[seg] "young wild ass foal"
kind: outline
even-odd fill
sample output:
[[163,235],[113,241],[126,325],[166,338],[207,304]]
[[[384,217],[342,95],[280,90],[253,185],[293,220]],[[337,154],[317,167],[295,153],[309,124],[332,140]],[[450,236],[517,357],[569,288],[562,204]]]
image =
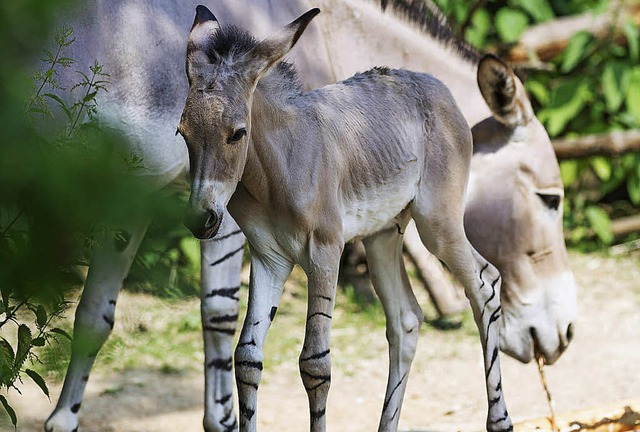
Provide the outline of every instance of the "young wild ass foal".
[[190,87],[178,132],[185,138],[190,156],[192,187],[186,223],[197,238],[206,239],[216,236],[226,207],[245,233],[251,248],[251,276],[248,309],[235,355],[241,431],[256,431],[257,390],[261,379],[264,339],[276,312],[284,284],[295,263],[300,265],[308,275],[309,295],[305,338],[299,361],[301,376],[309,398],[311,431],[325,431],[325,411],[331,375],[329,334],[341,252],[345,243],[360,236],[365,242],[373,283],[386,311],[390,364],[386,394],[379,431],[396,431],[403,397],[423,315],[411,289],[402,261],[402,233],[412,217],[427,248],[447,265],[463,285],[471,303],[482,342],[489,408],[487,430],[494,431],[512,430],[502,393],[498,349],[498,320],[500,316],[500,274],[470,245],[463,230],[464,198],[472,151],[472,138],[467,124],[446,86],[428,74],[378,68],[332,85],[305,94],[290,65],[280,62],[319,10],[313,9],[262,42],[236,27],[221,27],[209,9],[199,5],[187,48],[187,71]]

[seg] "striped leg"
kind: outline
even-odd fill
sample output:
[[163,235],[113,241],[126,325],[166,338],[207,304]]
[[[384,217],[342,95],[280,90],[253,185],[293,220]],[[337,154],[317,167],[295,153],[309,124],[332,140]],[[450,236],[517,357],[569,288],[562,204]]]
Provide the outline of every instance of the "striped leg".
[[450,219],[435,217],[429,220],[416,217],[416,224],[423,240],[431,252],[444,262],[465,288],[465,293],[471,304],[475,321],[479,331],[483,350],[487,396],[489,408],[486,427],[489,432],[504,432],[513,430],[511,419],[508,414],[502,390],[499,353],[499,330],[497,321],[500,317],[500,276],[496,268],[485,260],[469,243],[461,227],[452,224]]
[[267,332],[275,316],[285,282],[292,270],[293,264],[278,256],[267,257],[259,257],[252,249],[251,262],[251,272],[248,308],[239,340],[235,352],[234,366],[239,400],[240,432],[255,432],[257,428],[256,412],[257,408],[257,392],[261,378],[263,366],[263,347]]
[[299,368],[301,377],[308,396],[310,415],[310,432],[324,432],[326,428],[326,407],[331,378],[330,333],[340,258],[342,251],[341,247],[324,246],[311,252],[312,260],[312,267],[308,274],[308,304],[307,317],[303,347],[299,360]]
[[411,366],[417,346],[420,326],[423,320],[423,313],[412,291],[405,269],[402,255],[403,237],[395,228],[377,234],[364,240],[371,278],[375,289],[383,305],[386,318],[386,332],[389,345],[389,372],[385,398],[378,431],[397,431],[401,408]]
[[96,249],[92,258],[84,289],[76,312],[71,360],[65,379],[62,391],[55,409],[45,424],[45,432],[68,432],[77,431],[79,411],[90,372],[98,352],[112,331],[117,297],[146,229],[147,221],[133,224],[122,231],[124,240],[107,237],[100,240],[100,247]]
[[236,418],[233,407],[233,376],[232,369],[233,337],[235,333],[239,307],[240,277],[245,237],[229,214],[225,214],[220,232],[215,239],[201,242],[201,272],[202,278],[201,309],[205,355],[205,412],[203,424],[205,432],[232,432],[238,429]]

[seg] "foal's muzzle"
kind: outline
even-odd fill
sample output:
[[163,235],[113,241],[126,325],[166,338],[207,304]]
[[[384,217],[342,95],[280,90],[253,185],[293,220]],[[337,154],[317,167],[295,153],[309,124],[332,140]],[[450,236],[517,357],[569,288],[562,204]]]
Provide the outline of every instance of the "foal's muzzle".
[[221,225],[222,219],[222,214],[218,215],[215,211],[211,210],[196,211],[194,210],[188,209],[185,216],[184,224],[193,234],[196,238],[204,240],[205,239],[210,239],[216,235]]

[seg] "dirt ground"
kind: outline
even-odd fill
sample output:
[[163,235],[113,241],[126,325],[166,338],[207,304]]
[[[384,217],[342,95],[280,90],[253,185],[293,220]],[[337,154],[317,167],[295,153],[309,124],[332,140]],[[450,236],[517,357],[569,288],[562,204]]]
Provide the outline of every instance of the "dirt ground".
[[[572,264],[579,286],[579,315],[574,342],[557,364],[547,369],[547,375],[555,399],[557,413],[607,404],[640,397],[640,265],[638,256],[622,258],[572,254]],[[466,337],[459,337],[453,332],[428,332],[420,341],[401,416],[400,431],[413,432],[477,431],[484,427],[486,408],[480,346]],[[198,372],[174,374],[136,370],[124,372],[92,375],[82,409],[81,432],[125,431],[129,432],[182,431],[201,431],[203,380]],[[340,432],[375,431],[383,400],[387,365],[386,347],[383,332],[363,334],[354,329],[340,329],[333,337],[366,339],[373,355],[363,359],[349,357],[348,349],[334,352],[334,369],[328,409],[328,430]],[[308,431],[307,400],[298,375],[296,358],[265,371],[260,391],[258,419],[261,431]],[[515,422],[547,415],[547,405],[534,364],[523,365],[503,356],[503,383],[510,412]],[[42,431],[42,424],[54,406],[36,387],[25,382],[22,395],[11,399],[22,420],[18,431]],[[56,400],[61,386],[52,386],[52,401]]]

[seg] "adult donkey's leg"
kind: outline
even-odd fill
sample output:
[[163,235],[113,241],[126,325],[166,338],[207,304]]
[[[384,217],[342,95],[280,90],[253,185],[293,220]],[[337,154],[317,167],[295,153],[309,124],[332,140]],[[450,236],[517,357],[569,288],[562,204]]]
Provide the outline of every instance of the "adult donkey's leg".
[[307,269],[308,283],[308,303],[305,333],[302,351],[299,358],[299,367],[302,380],[308,396],[310,413],[310,432],[324,432],[326,428],[326,407],[331,378],[330,333],[338,275],[340,258],[342,252],[343,244],[310,246],[310,265]]
[[240,431],[245,432],[255,432],[257,428],[256,412],[257,408],[257,392],[261,378],[263,366],[263,347],[267,332],[275,316],[285,282],[293,268],[293,264],[282,257],[275,255],[268,257],[258,257],[256,253],[252,250],[251,263],[251,271],[248,308],[239,340],[236,348],[234,361],[239,403]]
[[82,295],[75,315],[71,361],[68,368],[61,394],[55,409],[45,424],[45,432],[72,432],[78,429],[78,415],[89,375],[97,354],[113,329],[116,301],[120,290],[145,232],[147,224],[147,220],[133,223],[125,229],[129,239],[125,242],[106,236],[99,241],[99,245],[94,252]]
[[422,310],[413,293],[405,270],[402,252],[403,244],[403,236],[399,234],[397,229],[393,228],[376,234],[364,240],[370,272],[374,286],[384,308],[386,319],[386,333],[389,346],[389,372],[385,398],[378,431],[393,431],[397,430],[403,398],[408,380],[411,364],[414,357],[419,335],[419,329],[423,320]]
[[233,432],[238,428],[233,406],[233,378],[232,367],[233,339],[238,318],[240,282],[240,277],[245,237],[229,214],[225,214],[222,227],[215,239],[201,242],[201,272],[202,278],[201,309],[205,355],[205,412],[203,424],[206,432]]

